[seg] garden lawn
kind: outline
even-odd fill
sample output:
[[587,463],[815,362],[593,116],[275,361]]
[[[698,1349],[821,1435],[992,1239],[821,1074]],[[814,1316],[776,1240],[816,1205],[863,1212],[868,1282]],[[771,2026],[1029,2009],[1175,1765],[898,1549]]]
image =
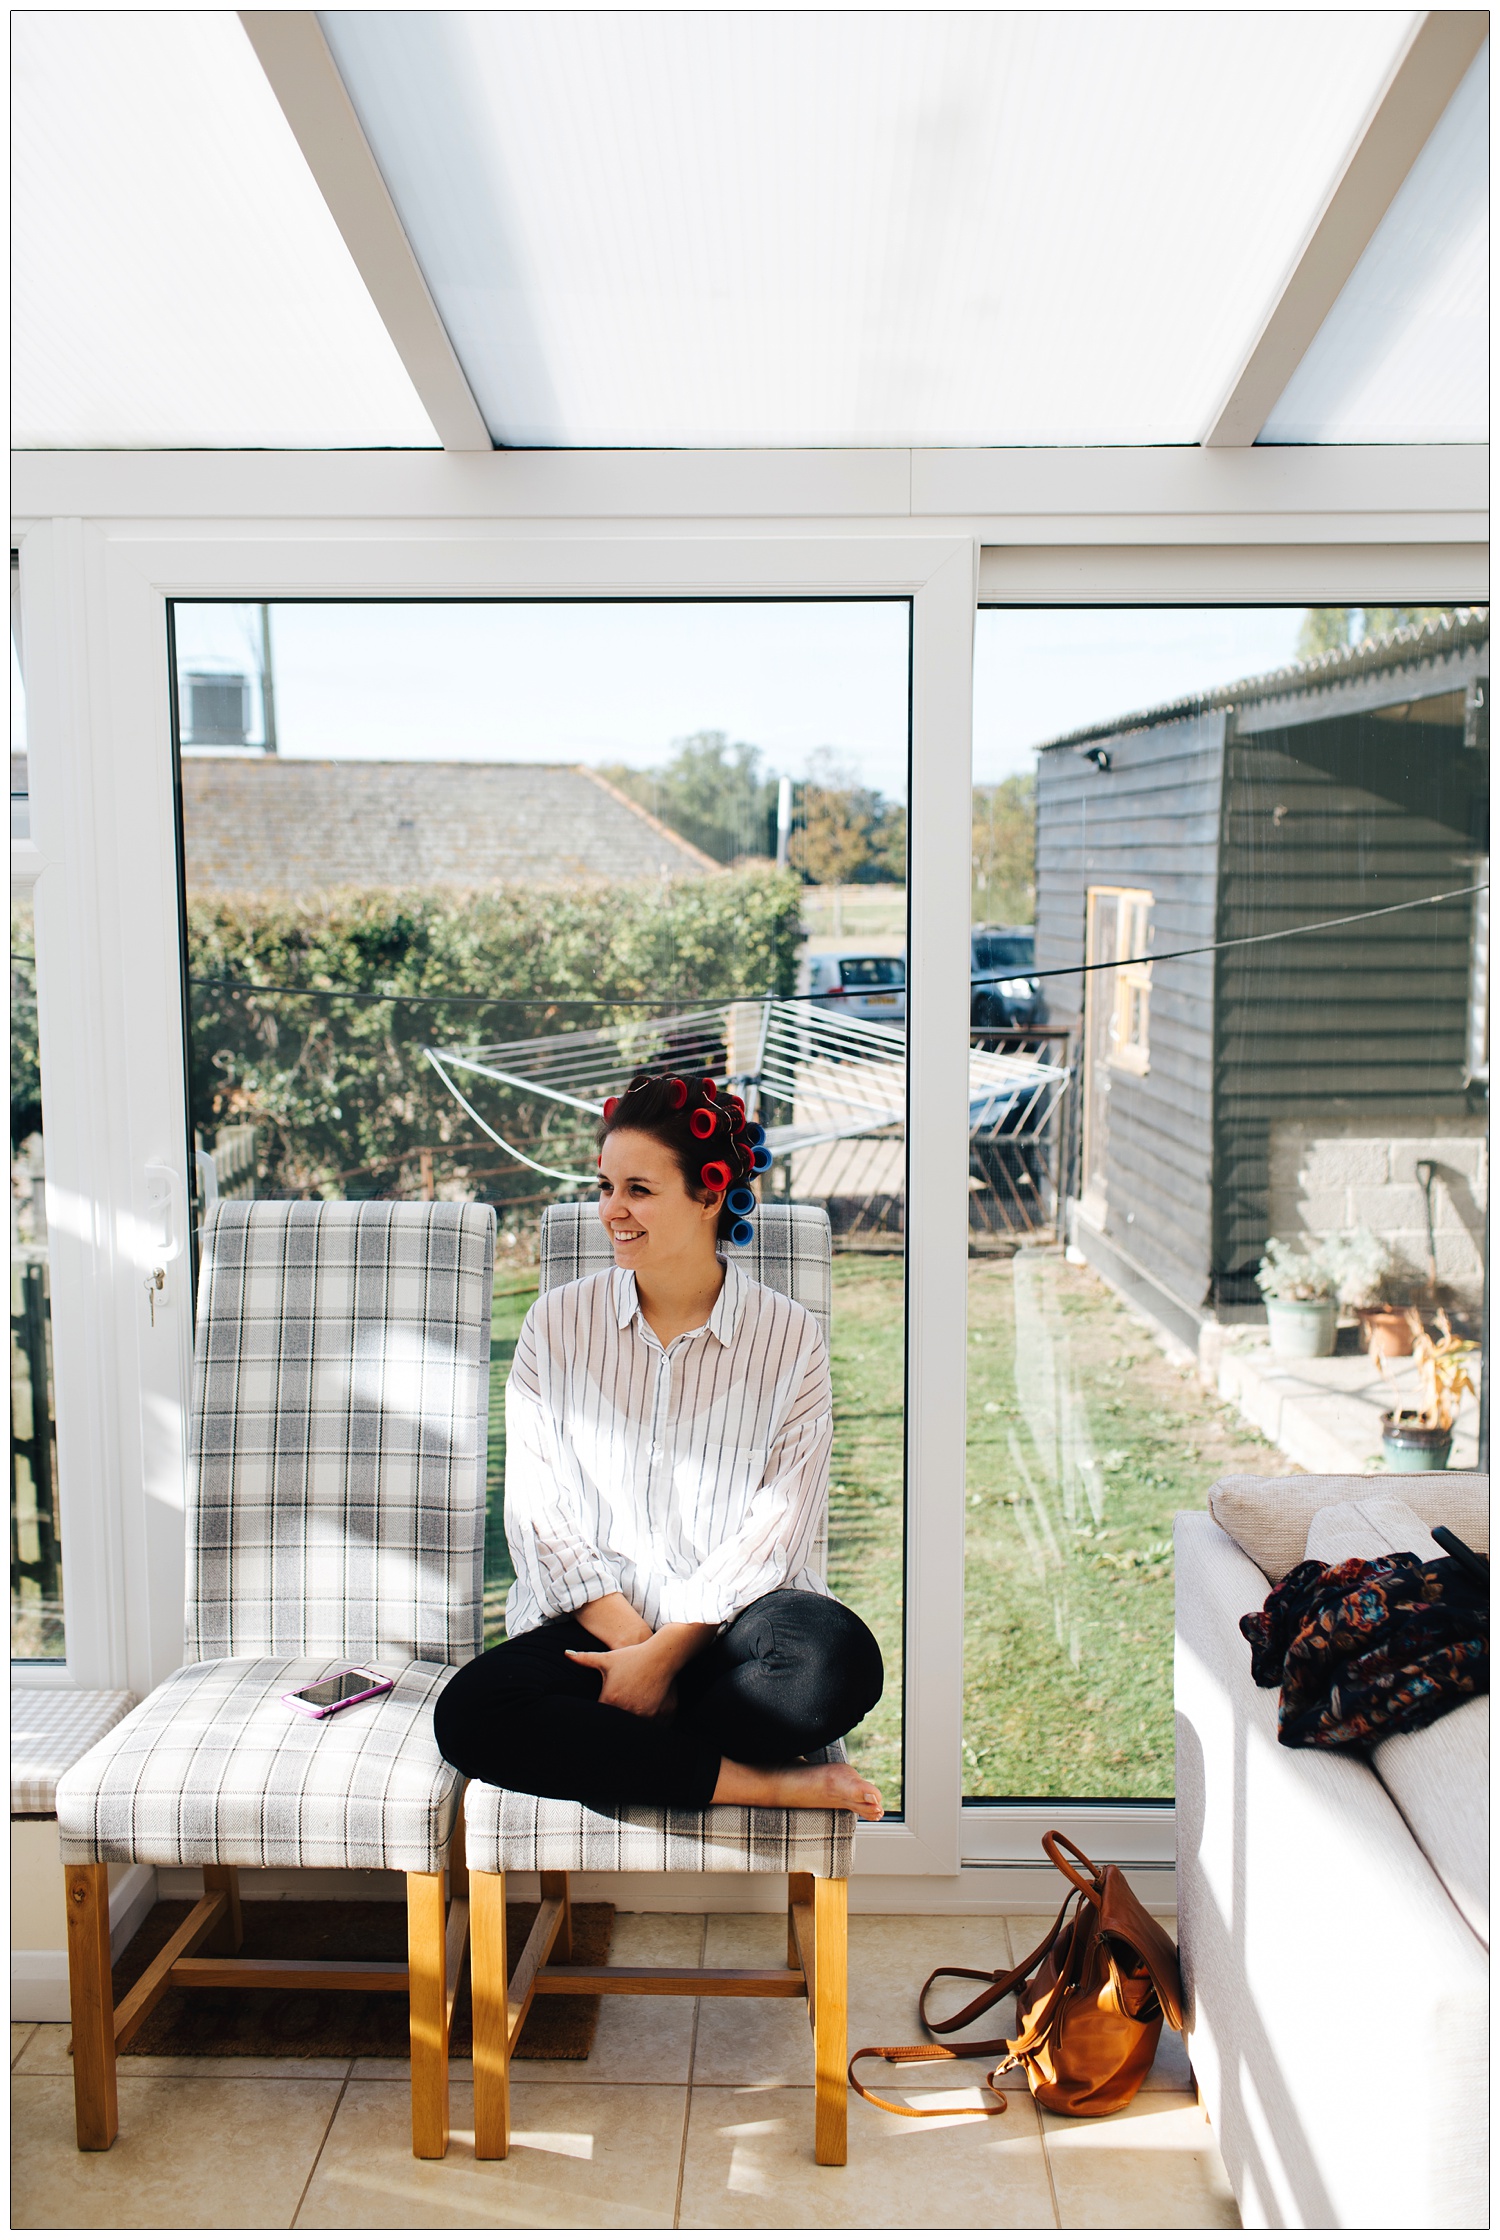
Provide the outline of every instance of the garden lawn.
[[1173,1513],[1204,1507],[1209,1486],[1222,1473],[1287,1474],[1287,1459],[1201,1386],[1193,1367],[1173,1365],[1102,1280],[1053,1251],[1024,1251],[1006,1263],[971,1262],[969,1292],[964,1784],[971,1797],[1169,1799],[1173,1792]]

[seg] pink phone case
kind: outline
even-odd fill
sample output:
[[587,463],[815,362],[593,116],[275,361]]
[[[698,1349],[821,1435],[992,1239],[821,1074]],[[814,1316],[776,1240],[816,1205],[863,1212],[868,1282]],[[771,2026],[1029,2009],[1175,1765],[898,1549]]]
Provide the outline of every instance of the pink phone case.
[[[358,1694],[348,1696],[337,1702],[326,1706],[314,1706],[301,1699],[295,1691],[283,1694],[281,1700],[305,1716],[317,1719],[323,1719],[337,1712],[390,1691],[395,1683],[390,1679],[378,1678],[375,1683]],[[321,1685],[329,1681],[343,1678],[354,1672],[363,1672],[364,1668],[346,1668],[341,1672],[325,1675],[319,1680],[308,1685]]]

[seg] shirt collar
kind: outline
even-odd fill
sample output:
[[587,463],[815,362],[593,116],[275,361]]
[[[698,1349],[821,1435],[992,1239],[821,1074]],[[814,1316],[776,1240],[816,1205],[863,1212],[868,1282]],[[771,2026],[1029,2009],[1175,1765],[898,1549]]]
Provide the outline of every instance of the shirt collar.
[[[725,1270],[724,1282],[706,1325],[710,1333],[726,1348],[732,1341],[744,1300],[746,1278],[742,1269],[733,1262],[723,1262]],[[613,1272],[613,1305],[618,1326],[623,1330],[632,1323],[640,1310],[634,1271],[616,1268]]]

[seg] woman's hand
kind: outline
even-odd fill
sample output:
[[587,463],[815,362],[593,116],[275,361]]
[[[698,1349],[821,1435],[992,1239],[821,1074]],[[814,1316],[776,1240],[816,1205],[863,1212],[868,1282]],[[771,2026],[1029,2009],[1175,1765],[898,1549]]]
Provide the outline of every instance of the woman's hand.
[[678,1671],[716,1631],[711,1625],[681,1623],[668,1625],[641,1641],[597,1652],[566,1651],[568,1659],[598,1670],[604,1679],[600,1700],[643,1717],[668,1716],[675,1707],[675,1678]]
[[658,1716],[668,1709],[677,1666],[664,1652],[660,1636],[650,1636],[645,1641],[624,1647],[593,1652],[567,1650],[569,1660],[600,1671],[603,1683],[599,1700],[645,1718]]

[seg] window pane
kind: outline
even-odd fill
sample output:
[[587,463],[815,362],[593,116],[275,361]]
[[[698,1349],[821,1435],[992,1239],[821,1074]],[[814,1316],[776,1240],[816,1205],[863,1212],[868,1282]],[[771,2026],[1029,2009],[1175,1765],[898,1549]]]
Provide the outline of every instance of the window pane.
[[776,1153],[762,1194],[826,1207],[833,1230],[834,1449],[827,1579],[879,1635],[887,1694],[853,1750],[900,1808],[904,1500],[905,876],[909,608],[904,601],[734,603],[191,603],[173,609],[188,938],[191,1099],[199,1196],[482,1198],[498,1210],[485,1586],[487,1638],[500,1638],[511,1575],[503,1528],[504,1381],[537,1281],[538,1220],[549,1203],[593,1196],[593,1128],[602,1102],[640,1065],[695,1065],[739,1087]]
[[11,1265],[10,1288],[11,1366],[11,1639],[13,1660],[61,1660],[64,1655],[63,1596],[53,1386],[44,1142],[38,1055],[34,915],[29,897],[13,902],[11,916]]
[[[980,1010],[982,936],[975,931],[974,1057],[1042,1051],[1067,1070],[1052,1130],[1027,1143],[1037,1188],[1004,1198],[993,1180],[1002,1153],[1016,1177],[1023,1149],[972,1128],[965,1785],[974,1798],[1168,1798],[1172,1792],[1172,1519],[1225,1474],[1408,1469],[1405,1453],[1436,1447],[1422,1467],[1476,1467],[1478,1392],[1425,1390],[1414,1359],[1381,1355],[1410,1338],[1408,1308],[1476,1389],[1484,1286],[1486,1066],[1473,1021],[1485,982],[1488,620],[1483,612],[1424,610],[995,610],[980,615],[976,718],[975,919],[1034,902],[1036,1019],[1007,1027]],[[1275,1273],[1289,1257],[1333,1310],[1301,1305]],[[1308,1350],[1319,1319],[1333,1351]]]

